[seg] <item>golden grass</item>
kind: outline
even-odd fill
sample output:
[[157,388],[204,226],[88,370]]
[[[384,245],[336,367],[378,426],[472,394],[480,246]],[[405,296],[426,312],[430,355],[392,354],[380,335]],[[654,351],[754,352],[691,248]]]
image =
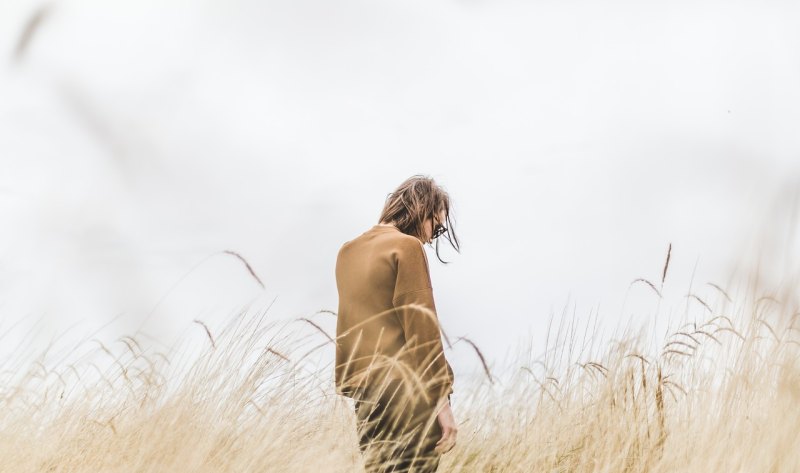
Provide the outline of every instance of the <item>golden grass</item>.
[[[494,369],[474,341],[460,336],[477,358],[473,376],[457,374],[452,406],[460,428],[457,447],[441,459],[440,472],[800,472],[800,309],[794,289],[744,297],[737,304],[722,287],[711,285],[729,302],[723,314],[710,299],[695,296],[701,318],[685,320],[654,348],[643,344],[641,335],[616,338],[592,353],[585,336],[595,334],[586,326],[583,343],[577,343],[577,325],[562,318],[555,338],[536,351],[530,342],[518,348],[515,358]],[[333,342],[322,320],[267,321],[267,311],[243,310],[218,329],[196,319],[197,338],[165,352],[136,334],[109,341],[95,338],[77,345],[66,353],[51,354],[54,344],[34,359],[4,360],[0,373],[0,472],[362,472],[351,400],[333,394]],[[330,322],[334,312],[317,311]]]

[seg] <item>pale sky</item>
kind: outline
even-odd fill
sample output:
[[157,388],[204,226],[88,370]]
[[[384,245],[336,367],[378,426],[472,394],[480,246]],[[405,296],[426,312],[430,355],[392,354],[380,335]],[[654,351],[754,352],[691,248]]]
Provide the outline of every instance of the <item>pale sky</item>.
[[[596,315],[604,330],[653,317],[654,293],[630,282],[641,277],[658,283],[669,243],[673,251],[661,311],[679,314],[690,290],[715,302],[718,295],[706,282],[728,287],[732,269],[761,243],[776,251],[781,270],[797,271],[796,206],[800,169],[800,38],[797,3],[765,1],[712,2],[334,1],[118,2],[74,0],[53,2],[21,60],[12,60],[16,41],[38,2],[5,0],[0,8],[0,219],[0,331],[24,316],[48,316],[47,337],[81,320],[84,333],[123,313],[117,333],[136,330],[149,313],[144,331],[168,343],[195,329],[193,318],[218,326],[243,303],[267,307],[275,319],[310,316],[320,309],[337,310],[334,261],[339,246],[375,224],[387,193],[412,174],[430,174],[451,193],[462,254],[444,247],[445,268],[428,252],[439,318],[450,337],[467,336],[496,361],[519,339],[529,337],[542,350],[549,317],[566,309],[582,320]],[[456,371],[472,369],[476,357],[462,345],[446,353]],[[235,257],[216,253],[229,249],[244,256],[267,287],[263,291]],[[336,319],[323,313],[313,317],[333,335]],[[704,317],[701,307],[690,307],[692,317]]]

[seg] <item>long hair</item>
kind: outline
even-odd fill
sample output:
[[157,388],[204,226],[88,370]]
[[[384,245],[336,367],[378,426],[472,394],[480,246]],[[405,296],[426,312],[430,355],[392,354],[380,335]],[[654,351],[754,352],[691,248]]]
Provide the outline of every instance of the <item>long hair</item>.
[[[423,241],[425,236],[423,225],[426,218],[431,218],[434,226],[438,223],[445,224],[447,231],[441,236],[446,238],[454,249],[459,252],[460,246],[450,214],[451,205],[448,193],[431,178],[427,176],[417,174],[407,179],[397,187],[395,191],[388,194],[378,223],[388,223],[392,222],[404,233],[414,236]],[[442,260],[439,254],[439,242],[440,238],[434,239],[437,259],[444,264],[449,263]],[[438,216],[443,210],[445,214],[445,222],[438,222]]]

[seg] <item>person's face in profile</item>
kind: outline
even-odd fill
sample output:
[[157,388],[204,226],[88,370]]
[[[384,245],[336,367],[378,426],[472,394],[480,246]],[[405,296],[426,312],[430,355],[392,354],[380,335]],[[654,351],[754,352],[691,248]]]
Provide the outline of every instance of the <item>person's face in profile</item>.
[[444,210],[441,210],[435,222],[430,217],[426,218],[423,224],[425,239],[424,243],[431,243],[434,238],[434,232],[436,228],[440,225],[444,228],[444,223],[446,219],[446,214]]

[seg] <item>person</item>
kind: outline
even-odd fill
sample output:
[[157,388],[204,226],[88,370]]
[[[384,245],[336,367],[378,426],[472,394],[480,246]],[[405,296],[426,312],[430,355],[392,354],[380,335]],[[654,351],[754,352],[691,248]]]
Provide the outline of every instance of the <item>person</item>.
[[388,195],[377,224],[341,246],[337,255],[335,272],[339,301],[337,316],[335,382],[337,394],[353,398],[359,446],[367,472],[436,472],[442,455],[455,447],[457,427],[450,405],[454,379],[452,368],[445,357],[424,244],[436,243],[436,257],[444,263],[439,254],[439,238],[444,236],[457,252],[460,248],[450,217],[451,204],[448,193],[427,176],[414,174]]

